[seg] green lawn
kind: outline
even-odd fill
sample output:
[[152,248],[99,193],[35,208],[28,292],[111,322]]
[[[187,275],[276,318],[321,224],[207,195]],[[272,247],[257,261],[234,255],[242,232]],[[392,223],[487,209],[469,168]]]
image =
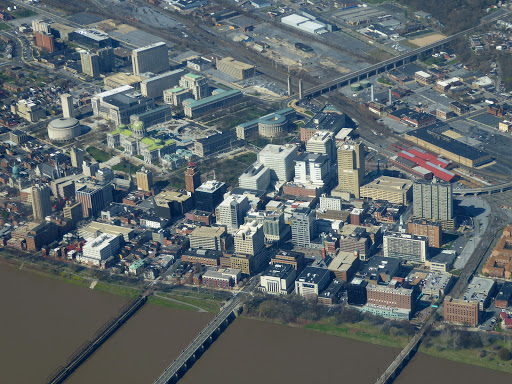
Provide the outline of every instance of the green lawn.
[[389,80],[385,78],[381,78],[383,77],[379,78],[376,80],[380,83],[388,85],[393,85],[393,83]]
[[379,327],[373,325],[367,322],[361,322],[353,324],[343,324],[337,325],[330,321],[327,323],[312,323],[305,326],[304,328],[314,330],[320,332],[334,335],[370,343],[390,347],[402,348],[408,343],[408,338],[403,336],[395,336],[387,335],[380,331]]
[[95,290],[109,293],[126,297],[126,298],[133,299],[139,296],[142,293],[139,289],[121,286],[119,285],[102,282],[98,282],[94,288]]
[[7,30],[12,28],[7,24],[2,22],[1,24],[0,22],[0,30]]
[[15,11],[11,13],[16,19],[28,17],[32,16],[37,15],[37,13],[29,9],[17,7],[19,8]]
[[224,159],[213,162],[206,163],[202,163],[199,165],[199,169],[202,174],[206,174],[214,170],[217,180],[222,181],[231,186],[236,187],[238,184],[238,179],[241,173],[251,164],[256,161],[257,155],[253,153],[246,153],[230,159]]
[[112,165],[112,170],[126,173],[127,175],[130,171],[132,173],[130,174],[135,174],[141,167],[142,166],[138,165],[131,164],[131,168],[128,163],[120,163],[113,166]]
[[196,309],[192,307],[185,304],[181,304],[173,301],[167,300],[163,298],[155,296],[150,296],[148,299],[148,303],[160,306],[177,309],[184,310],[192,311],[196,311]]
[[110,154],[97,148],[92,147],[88,147],[86,151],[98,162],[104,162],[110,159],[111,158]]

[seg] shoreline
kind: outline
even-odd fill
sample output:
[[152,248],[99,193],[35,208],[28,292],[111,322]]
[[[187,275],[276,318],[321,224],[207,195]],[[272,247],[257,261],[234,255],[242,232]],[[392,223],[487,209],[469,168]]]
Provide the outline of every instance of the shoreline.
[[[241,316],[246,319],[267,322],[295,328],[300,328],[339,337],[391,348],[401,348],[408,343],[409,338],[404,336],[393,336],[374,333],[376,327],[366,322],[333,324],[332,319],[324,319],[320,321],[306,321],[302,323],[285,323],[245,314]],[[21,256],[0,252],[0,263],[7,266],[48,278],[90,289],[91,283],[96,280],[94,277],[78,276],[69,271],[58,273],[57,268],[50,263],[45,264],[35,262],[31,260],[23,260]],[[478,355],[478,349],[449,349],[439,350],[433,346],[427,347],[422,342],[418,352],[437,358],[480,367],[486,369],[512,373],[512,361],[486,360]],[[157,295],[151,296],[148,303],[164,307],[190,311],[215,313],[215,305],[213,300],[205,306],[206,299],[191,295],[182,295],[159,291]],[[132,299],[142,292],[141,288],[127,286],[98,280],[92,290]]]

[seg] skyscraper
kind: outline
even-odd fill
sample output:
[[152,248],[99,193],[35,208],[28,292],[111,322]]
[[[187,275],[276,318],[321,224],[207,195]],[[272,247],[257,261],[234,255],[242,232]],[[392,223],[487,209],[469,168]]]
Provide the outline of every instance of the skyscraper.
[[73,147],[70,152],[71,164],[74,168],[82,169],[83,164],[85,155],[84,151],[78,148]]
[[106,73],[111,72],[114,70],[115,66],[115,62],[114,49],[111,47],[100,48],[96,53],[97,56],[98,54],[99,64],[99,69],[100,73]]
[[51,192],[51,188],[46,185],[37,185],[32,187],[31,192],[32,204],[34,220],[37,221],[43,221],[46,216],[50,215],[52,211],[51,206],[50,198]]
[[338,185],[337,190],[344,192],[348,192],[358,198],[360,197],[360,187],[364,178],[365,173],[364,152],[363,144],[352,141],[347,141],[340,144],[338,147],[337,157],[338,161]]
[[187,192],[194,193],[196,189],[197,188],[201,185],[201,183],[200,172],[195,164],[191,162],[185,171],[185,188]]
[[92,77],[96,77],[100,75],[99,57],[98,55],[84,50],[80,52],[82,72],[87,75]]
[[83,219],[83,213],[82,206],[81,202],[74,201],[70,200],[68,200],[65,205],[63,209],[63,213],[64,217],[72,221],[73,225],[76,225],[79,221]]
[[63,113],[63,117],[65,118],[69,118],[74,117],[73,102],[73,98],[70,94],[66,93],[65,93],[61,95],[61,102]]
[[312,153],[316,154],[325,155],[329,158],[331,164],[335,163],[336,149],[335,147],[333,133],[328,131],[317,131],[306,143],[306,151]]
[[277,181],[281,183],[289,181],[293,178],[294,168],[294,161],[297,156],[297,146],[290,144],[283,145],[267,144],[258,154],[258,162],[270,169],[271,180]]
[[290,222],[291,220],[292,243],[297,246],[302,247],[309,247],[315,233],[315,211],[308,208],[298,208],[293,212]]
[[250,207],[249,201],[247,196],[239,195],[229,195],[216,209],[216,219],[218,224],[227,226],[227,232],[231,234],[235,232],[244,221],[244,217]]
[[136,175],[137,185],[138,189],[143,191],[150,192],[152,188],[153,184],[153,176],[151,171],[143,167],[136,173]]
[[163,42],[158,42],[132,51],[132,66],[134,75],[139,75],[148,72],[157,73],[169,70],[169,59],[167,45]]
[[413,187],[413,217],[442,221],[453,220],[453,187],[451,184],[443,182],[432,182],[424,180],[419,180],[414,182]]

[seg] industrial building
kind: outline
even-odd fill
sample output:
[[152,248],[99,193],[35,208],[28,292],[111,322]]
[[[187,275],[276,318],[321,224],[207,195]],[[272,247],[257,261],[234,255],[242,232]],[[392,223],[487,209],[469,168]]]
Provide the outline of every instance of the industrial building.
[[328,32],[325,24],[318,21],[314,21],[310,18],[296,14],[292,14],[281,18],[281,22],[286,25],[296,28],[304,32],[315,34],[322,34]]

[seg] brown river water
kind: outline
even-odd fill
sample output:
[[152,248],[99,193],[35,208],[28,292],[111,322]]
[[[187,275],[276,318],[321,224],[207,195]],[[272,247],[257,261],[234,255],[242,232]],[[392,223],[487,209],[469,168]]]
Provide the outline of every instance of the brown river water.
[[[237,319],[229,327],[182,378],[179,384],[195,384],[201,382],[231,384],[275,383],[314,384],[346,381],[356,384],[372,384],[398,353],[398,349],[382,347],[302,329],[247,319]],[[63,363],[72,352],[95,333],[98,328],[115,314],[126,302],[124,298],[98,292],[16,269],[0,262],[0,293],[3,304],[0,319],[0,383],[30,384],[45,383],[47,376]],[[99,383],[152,384],[154,380],[211,318],[210,314],[164,308],[147,304],[65,382],[71,384]],[[512,383],[512,375],[418,354],[397,379],[396,384],[440,384],[457,382],[469,384],[500,380]]]

